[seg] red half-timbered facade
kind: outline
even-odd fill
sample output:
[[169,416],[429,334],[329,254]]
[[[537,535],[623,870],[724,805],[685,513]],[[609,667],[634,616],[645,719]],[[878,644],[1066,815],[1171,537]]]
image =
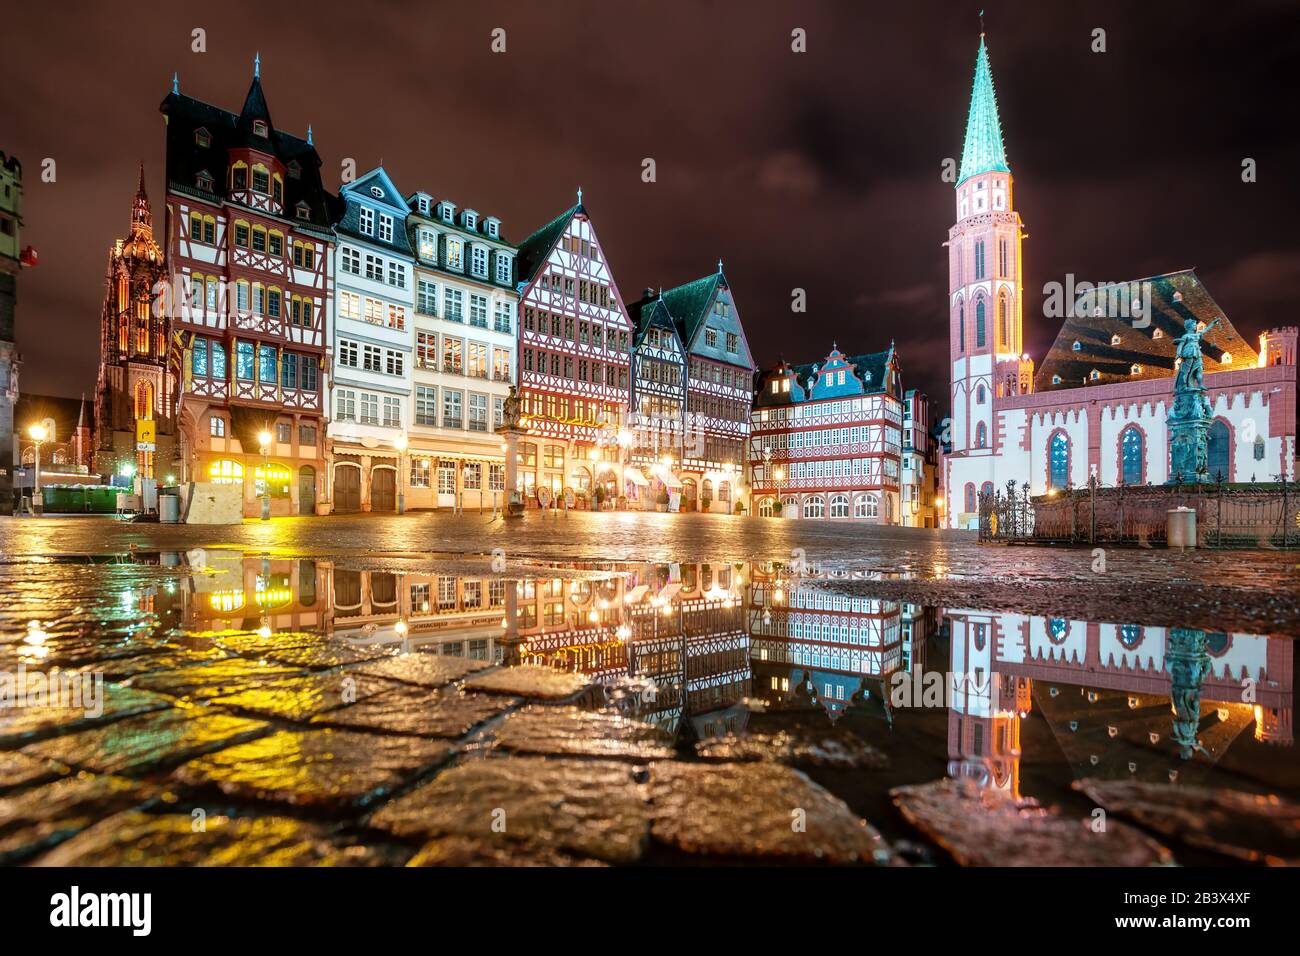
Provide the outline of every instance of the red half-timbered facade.
[[179,414],[183,479],[242,485],[246,515],[255,514],[261,494],[269,494],[272,514],[313,514],[324,497],[325,437],[330,301],[333,294],[332,220],[336,203],[321,185],[320,162],[309,131],[305,140],[274,128],[257,72],[238,115],[181,94],[176,84],[161,106],[167,128],[167,208],[165,240],[170,268],[174,358],[182,380]]
[[539,488],[554,496],[569,488],[580,494],[593,490],[598,483],[610,490],[624,487],[619,436],[625,422],[629,396],[629,354],[633,338],[627,310],[587,210],[580,202],[525,240],[519,247],[519,385],[521,425],[528,432],[519,442],[518,475],[526,504],[537,505]]

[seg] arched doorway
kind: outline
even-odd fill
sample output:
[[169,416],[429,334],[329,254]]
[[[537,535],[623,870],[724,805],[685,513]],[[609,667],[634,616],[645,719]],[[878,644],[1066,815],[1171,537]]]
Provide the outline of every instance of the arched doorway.
[[396,472],[394,468],[387,466],[378,466],[372,469],[370,499],[372,512],[392,512],[396,510]]
[[358,465],[347,463],[335,465],[334,476],[333,509],[335,513],[355,513],[361,510],[361,471]]
[[302,466],[299,472],[299,515],[313,515],[315,510],[316,486],[316,469],[311,466]]
[[684,478],[682,481],[682,491],[683,499],[686,504],[686,510],[692,511],[697,510],[698,486],[696,480],[692,478]]

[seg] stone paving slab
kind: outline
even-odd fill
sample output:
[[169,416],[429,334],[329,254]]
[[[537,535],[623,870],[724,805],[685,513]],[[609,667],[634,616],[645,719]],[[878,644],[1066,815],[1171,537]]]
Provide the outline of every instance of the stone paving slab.
[[598,859],[610,863],[631,863],[640,858],[646,849],[650,818],[643,785],[638,782],[636,768],[621,762],[513,757],[470,760],[442,772],[432,780],[379,809],[370,820],[371,825],[407,839],[454,837],[500,846],[507,854],[514,842],[522,842],[531,848]]
[[1086,779],[1072,785],[1110,813],[1121,816],[1169,840],[1212,851],[1246,862],[1293,866],[1300,865],[1300,805],[1280,798],[1222,789],[1147,783],[1138,781]]
[[2,751],[0,755],[0,795],[57,779],[69,773],[69,768],[50,761],[15,751]]
[[148,674],[135,678],[130,682],[132,687],[151,691],[181,700],[200,701],[243,691],[254,685],[304,673],[304,668],[235,657],[207,664]]
[[131,716],[168,708],[172,704],[165,697],[122,684],[105,682],[96,709],[102,709],[102,713],[88,713],[84,707],[47,705],[11,707],[0,710],[0,749],[16,749],[31,741],[58,734],[66,733]]
[[204,753],[249,740],[270,731],[269,724],[218,713],[209,713],[191,705],[133,716],[106,725],[50,738],[27,745],[22,752],[31,757],[52,760],[80,770],[127,775],[167,768]]
[[653,806],[653,839],[691,855],[753,860],[771,863],[884,864],[894,862],[892,852],[878,832],[855,814],[842,801],[799,772],[779,764],[765,762],[730,764],[657,762],[650,771],[650,789]]
[[707,739],[696,744],[696,752],[703,760],[744,761],[771,760],[799,767],[851,770],[879,770],[889,768],[889,759],[885,754],[850,733],[827,730],[822,733],[801,732],[751,733]]
[[509,715],[494,734],[495,747],[516,753],[561,756],[585,756],[642,760],[671,758],[673,754],[673,739],[659,728],[615,714],[561,706],[531,706],[525,710]]
[[459,739],[476,727],[518,703],[517,699],[496,695],[463,693],[455,689],[437,690],[406,684],[391,686],[393,681],[385,681],[391,688],[352,704],[313,716],[310,723],[361,731]]
[[454,657],[417,652],[395,656],[373,663],[363,664],[351,669],[355,673],[392,679],[423,687],[440,688],[473,674],[497,666],[492,662],[475,660],[461,657]]
[[511,695],[535,701],[558,702],[571,702],[582,694],[589,686],[588,680],[579,674],[536,665],[522,665],[474,675],[464,681],[465,690]]
[[207,816],[199,824],[191,814],[153,814],[137,811],[120,812],[73,837],[33,862],[41,867],[98,866],[376,866],[397,862],[388,854],[360,845],[340,846],[329,839],[323,826],[278,816],[243,817]]
[[19,862],[72,836],[102,819],[127,808],[138,806],[155,795],[156,789],[118,777],[82,774],[0,798],[0,865]]
[[479,838],[452,835],[434,839],[424,845],[406,865],[412,867],[601,867],[609,865],[602,861],[574,856],[551,847],[510,840]]
[[285,677],[259,683],[246,689],[212,698],[210,705],[257,717],[274,718],[296,722],[306,722],[318,715],[341,708],[345,708],[394,688],[393,682],[370,679],[359,682],[343,670],[330,673],[315,673]]
[[1091,817],[1067,816],[1041,807],[1031,800],[1017,800],[1000,791],[982,787],[970,779],[959,778],[897,788],[891,791],[895,804],[906,819],[964,866],[1148,866],[1172,864],[1172,853],[1156,841],[1117,820],[1108,820],[1104,832],[1093,831]]
[[308,632],[278,631],[266,638],[254,631],[220,635],[215,640],[221,647],[242,657],[290,667],[318,670],[384,659],[391,654],[391,650],[380,645],[364,644],[352,644],[343,639],[329,638]]
[[323,728],[304,731],[283,731],[191,760],[174,771],[177,781],[200,790],[217,790],[227,797],[243,801],[285,803],[321,812],[342,813],[373,801],[448,759],[454,748],[447,742],[408,736],[369,734]]

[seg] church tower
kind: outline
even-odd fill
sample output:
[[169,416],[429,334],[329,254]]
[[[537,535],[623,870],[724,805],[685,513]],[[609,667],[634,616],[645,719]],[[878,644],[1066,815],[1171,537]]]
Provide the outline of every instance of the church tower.
[[[170,468],[174,452],[176,378],[168,363],[169,324],[165,316],[154,315],[155,284],[168,280],[164,254],[153,233],[152,216],[141,166],[137,192],[133,201],[128,236],[115,241],[109,256],[104,304],[101,317],[101,357],[95,402],[94,469],[102,474],[119,474],[131,467],[141,476],[164,478],[155,472],[155,460]],[[154,421],[155,451],[137,450],[136,427],[137,418]]]
[[981,33],[961,162],[956,185],[957,222],[949,230],[951,402],[953,413],[951,436],[953,454],[991,455],[995,430],[994,407],[996,398],[1027,392],[1032,389],[1032,363],[1023,358],[1021,244],[1023,236],[1021,220],[1013,205],[1013,179],[1007,162],[987,48]]

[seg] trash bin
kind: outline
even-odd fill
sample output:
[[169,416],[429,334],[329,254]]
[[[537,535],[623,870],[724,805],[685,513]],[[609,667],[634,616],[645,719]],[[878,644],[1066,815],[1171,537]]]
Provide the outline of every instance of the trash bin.
[[159,497],[159,521],[162,523],[178,523],[179,519],[179,496],[174,494],[161,494]]
[[1194,509],[1186,507],[1181,507],[1167,510],[1167,546],[1171,548],[1195,548],[1197,544],[1196,513]]

